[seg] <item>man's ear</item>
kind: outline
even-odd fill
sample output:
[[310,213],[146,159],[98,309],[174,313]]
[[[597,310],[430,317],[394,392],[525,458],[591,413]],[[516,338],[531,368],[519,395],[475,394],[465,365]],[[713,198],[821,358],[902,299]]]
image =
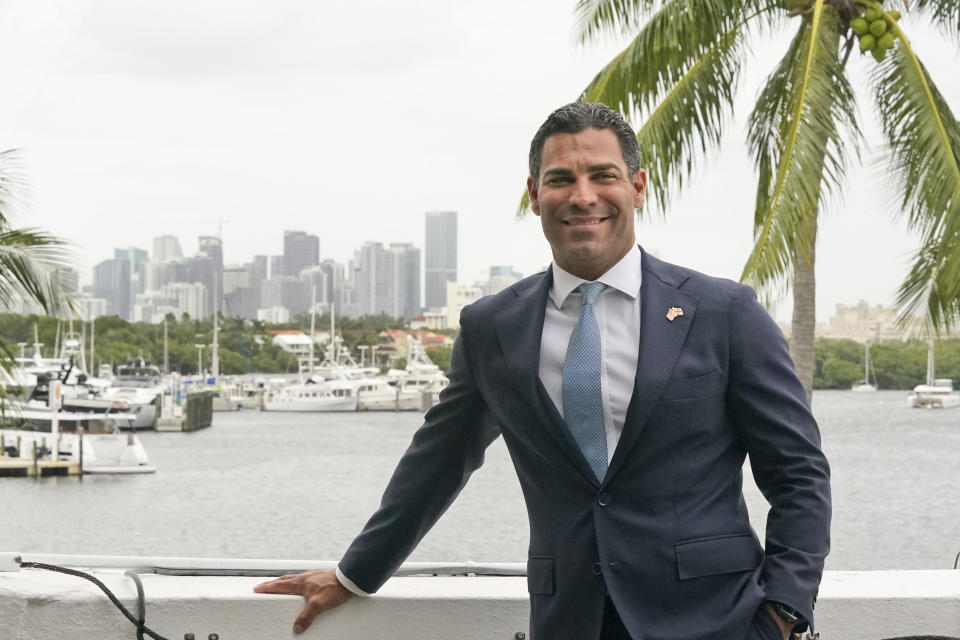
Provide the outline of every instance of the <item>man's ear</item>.
[[647,176],[645,170],[639,169],[634,175],[633,184],[635,191],[635,209],[641,209],[645,201],[645,197],[647,181]]
[[529,198],[530,206],[535,215],[540,216],[540,209],[538,197],[538,189],[535,185],[532,176],[527,178],[527,189]]

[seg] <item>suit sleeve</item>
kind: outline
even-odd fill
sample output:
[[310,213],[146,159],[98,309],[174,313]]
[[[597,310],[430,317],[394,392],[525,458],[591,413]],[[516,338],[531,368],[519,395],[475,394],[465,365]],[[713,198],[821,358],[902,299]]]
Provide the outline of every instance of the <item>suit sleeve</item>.
[[812,626],[815,601],[829,547],[829,532],[831,516],[830,469],[822,450],[819,430],[807,402],[805,390],[797,377],[785,339],[767,312],[757,302],[752,290],[742,286],[734,299],[730,321],[731,373],[728,389],[728,407],[731,417],[746,447],[756,483],[770,505],[767,521],[765,551],[761,580],[768,600],[781,602],[796,609]]
[[449,384],[440,394],[440,401],[426,413],[424,424],[417,431],[395,470],[382,498],[380,506],[348,549],[339,563],[339,570],[363,592],[374,593],[392,575],[458,495],[473,472],[483,464],[485,448],[500,434],[498,428],[492,419],[477,388],[469,365],[464,331],[462,328],[452,350]]

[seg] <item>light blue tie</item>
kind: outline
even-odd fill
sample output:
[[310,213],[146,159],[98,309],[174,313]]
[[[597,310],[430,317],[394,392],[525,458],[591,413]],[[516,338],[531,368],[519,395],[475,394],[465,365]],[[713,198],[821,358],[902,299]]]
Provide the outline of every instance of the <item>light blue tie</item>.
[[600,282],[584,282],[576,289],[584,295],[578,323],[571,334],[562,375],[562,396],[564,420],[597,478],[602,481],[608,465],[607,449],[601,390],[601,335],[592,304],[606,286]]

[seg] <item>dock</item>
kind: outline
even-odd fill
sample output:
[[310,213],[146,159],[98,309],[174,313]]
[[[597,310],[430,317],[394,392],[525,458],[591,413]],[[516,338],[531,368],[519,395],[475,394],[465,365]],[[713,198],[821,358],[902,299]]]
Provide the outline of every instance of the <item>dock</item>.
[[172,394],[166,394],[161,401],[160,414],[157,419],[155,430],[159,432],[173,432],[192,431],[211,426],[213,413],[213,390],[208,390],[187,393],[183,396],[177,398]]

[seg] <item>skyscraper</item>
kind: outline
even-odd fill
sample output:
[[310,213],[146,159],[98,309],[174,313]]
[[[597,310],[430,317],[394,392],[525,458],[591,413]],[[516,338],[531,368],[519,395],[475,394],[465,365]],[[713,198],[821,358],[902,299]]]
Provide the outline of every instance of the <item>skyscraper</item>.
[[389,293],[390,297],[390,309],[386,312],[393,317],[412,318],[421,312],[420,297],[420,250],[410,243],[392,243],[388,250],[390,271],[389,275],[390,281]]
[[319,264],[319,238],[303,231],[288,231],[284,231],[284,255],[283,266],[285,275],[299,277],[302,270]]
[[206,310],[210,314],[223,307],[222,291],[223,269],[223,255],[221,238],[216,236],[199,236],[199,253],[210,257],[212,263],[213,277],[210,283],[204,282],[208,289]]
[[163,262],[171,260],[181,260],[183,256],[178,239],[172,235],[163,235],[158,237],[153,238],[153,246],[152,261],[157,262]]
[[426,212],[425,220],[425,307],[430,308],[443,307],[446,303],[446,283],[457,281],[457,211],[441,211],[439,212]]
[[358,266],[356,285],[360,314],[377,314],[384,313],[391,316],[409,318],[418,314],[420,310],[420,250],[410,243],[392,243],[385,249],[381,243],[367,242],[358,252],[355,260]]
[[130,318],[131,305],[130,288],[130,261],[125,258],[117,258],[101,262],[94,267],[93,287],[95,297],[107,300],[107,314],[116,315],[125,320]]

